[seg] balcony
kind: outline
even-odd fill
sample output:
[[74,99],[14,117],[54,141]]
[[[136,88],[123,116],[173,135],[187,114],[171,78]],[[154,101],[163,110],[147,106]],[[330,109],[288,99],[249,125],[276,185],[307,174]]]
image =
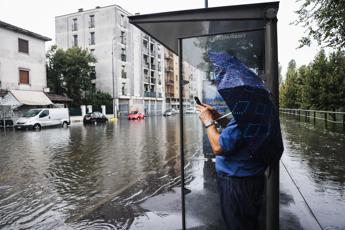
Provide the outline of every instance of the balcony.
[[148,91],[144,92],[144,97],[156,97],[156,92],[146,92]]
[[167,92],[166,95],[167,98],[174,98],[174,93],[170,92]]
[[165,72],[173,72],[173,68],[169,66],[165,68]]
[[145,62],[147,63],[144,63],[144,68],[147,68],[148,70],[149,66],[149,63]]
[[167,59],[173,59],[173,54],[169,52],[170,53],[165,53],[164,58]]
[[149,36],[148,35],[144,35],[143,39],[148,41],[149,40]]
[[174,81],[166,81],[166,85],[173,86],[174,86]]

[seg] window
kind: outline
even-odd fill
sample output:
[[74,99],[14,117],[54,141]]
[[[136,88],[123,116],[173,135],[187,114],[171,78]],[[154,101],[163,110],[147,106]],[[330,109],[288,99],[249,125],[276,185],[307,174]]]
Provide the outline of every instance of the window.
[[95,16],[94,15],[90,15],[89,28],[94,28],[95,26]]
[[122,89],[121,87],[122,95],[126,95],[127,94],[126,90],[127,92],[126,87],[126,83],[122,83]]
[[125,65],[122,65],[121,72],[121,77],[125,79],[127,76],[126,77]]
[[126,44],[126,40],[125,33],[124,31],[121,31],[121,37],[120,35],[121,39],[121,43],[125,45]]
[[95,56],[95,49],[90,49],[90,53],[94,56]]
[[74,18],[73,20],[72,27],[72,31],[77,31],[78,29],[77,18]]
[[123,47],[121,50],[121,59],[122,61],[126,61],[126,51]]
[[29,75],[29,71],[27,70],[19,70],[19,84],[24,84],[28,85],[30,84]]
[[90,32],[90,40],[89,44],[91,45],[95,45],[95,32]]
[[28,54],[29,52],[29,41],[27,40],[23,40],[25,39],[18,38],[18,50],[19,52]]
[[125,27],[125,15],[121,14],[120,23],[121,26],[124,27]]
[[73,46],[78,46],[78,36],[77,35],[73,35]]
[[49,110],[45,110],[42,112],[41,113],[39,116],[39,118],[43,118],[48,116],[49,114]]

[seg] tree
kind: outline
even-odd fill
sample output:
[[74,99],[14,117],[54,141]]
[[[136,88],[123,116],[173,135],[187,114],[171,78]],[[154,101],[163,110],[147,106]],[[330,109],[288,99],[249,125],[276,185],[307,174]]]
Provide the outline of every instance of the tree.
[[338,48],[344,48],[345,44],[345,5],[343,0],[304,0],[303,3],[297,11],[298,18],[295,22],[296,25],[299,24],[306,28],[307,36],[300,39],[300,47],[307,45],[308,47],[311,43],[312,38],[317,41],[319,45],[323,43],[324,44],[329,47]]
[[112,106],[112,96],[108,93],[106,93],[99,91],[96,92],[92,92],[90,95],[89,93],[85,99],[84,104],[88,104],[96,106],[106,105],[107,106]]
[[93,72],[93,67],[89,64],[97,62],[95,58],[88,50],[84,50],[78,47],[74,47],[66,50],[58,49],[55,45],[48,51],[47,56],[48,60],[47,63],[48,85],[52,90],[52,92],[59,94],[65,94],[73,99],[73,105],[80,105],[85,98],[87,94],[92,91],[91,76]]
[[280,103],[282,107],[327,110],[336,110],[345,111],[345,52],[340,50],[333,52],[327,57],[324,50],[321,50],[315,57],[312,63],[307,66],[305,65],[296,70],[296,65],[294,61],[290,61],[286,79],[280,87]]
[[56,45],[53,45],[46,55],[47,59],[47,65],[46,63],[47,73],[47,84],[50,89],[50,91],[55,93],[61,95],[65,94],[65,90],[63,86],[63,75],[62,71],[64,68],[65,64],[64,51],[60,49],[58,50]]
[[281,84],[280,91],[280,103],[281,107],[294,108],[299,108],[301,103],[301,91],[300,80],[298,77],[298,73],[296,68],[296,64],[295,60],[291,60],[288,65],[288,66],[285,83]]

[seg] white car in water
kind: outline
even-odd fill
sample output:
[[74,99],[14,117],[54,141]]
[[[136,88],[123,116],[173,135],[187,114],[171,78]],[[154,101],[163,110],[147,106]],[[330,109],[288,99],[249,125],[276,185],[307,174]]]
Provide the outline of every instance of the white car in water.
[[15,129],[32,129],[39,130],[43,127],[55,126],[66,127],[71,124],[70,123],[70,119],[69,112],[67,108],[40,108],[36,109],[31,109],[26,112],[23,116],[18,119],[14,125]]

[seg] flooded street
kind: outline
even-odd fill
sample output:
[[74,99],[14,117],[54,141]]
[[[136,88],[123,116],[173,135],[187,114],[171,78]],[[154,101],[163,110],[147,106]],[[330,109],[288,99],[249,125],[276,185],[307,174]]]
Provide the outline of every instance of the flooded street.
[[[62,128],[48,129],[37,132],[30,131],[26,132],[0,131],[0,229],[7,229],[92,229],[96,228],[113,229],[151,229],[143,223],[148,219],[162,219],[169,214],[169,221],[155,221],[157,229],[175,229],[180,227],[180,202],[174,202],[180,198],[179,187],[180,173],[178,116],[170,117],[151,117],[144,120],[133,121],[121,120],[114,124],[93,126],[86,126],[75,124],[66,129]],[[283,162],[308,202],[324,229],[345,229],[345,194],[344,190],[345,174],[345,136],[291,120],[282,119],[282,125],[285,147]],[[202,190],[208,187],[207,175],[201,175],[207,178],[200,182],[198,174],[205,168],[213,166],[194,159],[203,159],[202,148],[202,127],[196,115],[186,115],[186,182],[194,188],[191,194],[204,195]],[[193,209],[194,215],[190,214],[189,223],[196,226],[200,220],[191,216],[202,215],[203,211]],[[192,200],[197,196],[191,195],[186,204],[197,202]],[[153,206],[157,213],[148,212]],[[211,213],[208,218],[213,218]]]

